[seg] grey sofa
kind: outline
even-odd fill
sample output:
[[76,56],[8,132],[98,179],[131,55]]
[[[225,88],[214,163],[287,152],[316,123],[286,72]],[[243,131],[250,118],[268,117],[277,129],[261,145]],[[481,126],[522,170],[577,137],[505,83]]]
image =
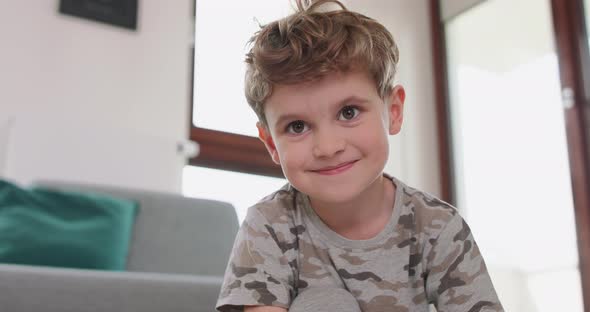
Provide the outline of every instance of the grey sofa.
[[0,311],[82,312],[87,311],[196,311],[213,312],[228,258],[238,226],[237,216],[232,205],[222,202],[184,197],[177,195],[109,187],[49,182],[42,182],[37,184],[65,190],[90,191],[135,200],[141,204],[136,220],[128,258],[127,271],[123,272],[54,268],[35,266],[0,264]]

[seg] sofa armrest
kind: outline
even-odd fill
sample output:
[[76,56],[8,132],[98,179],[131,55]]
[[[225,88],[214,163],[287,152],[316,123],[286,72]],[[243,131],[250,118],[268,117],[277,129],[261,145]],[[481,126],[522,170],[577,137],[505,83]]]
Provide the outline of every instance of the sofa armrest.
[[220,289],[222,281],[221,277],[131,272],[122,272],[53,268],[32,266],[0,264],[0,300],[3,311],[34,311],[57,312],[139,311],[144,312],[159,311],[185,311],[210,312],[215,311],[215,305]]

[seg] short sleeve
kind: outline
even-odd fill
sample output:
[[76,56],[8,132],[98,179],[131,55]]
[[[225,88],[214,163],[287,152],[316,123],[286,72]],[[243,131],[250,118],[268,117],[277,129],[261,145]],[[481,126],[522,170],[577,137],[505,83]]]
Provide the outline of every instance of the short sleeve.
[[253,305],[276,306],[286,308],[290,306],[293,281],[293,271],[289,260],[286,254],[289,236],[282,232],[283,224],[270,224],[255,206],[250,208],[246,217],[237,234],[227,266],[220,294],[217,303],[217,310],[222,311],[243,311],[243,305]]
[[488,311],[504,311],[496,293],[479,249],[467,224],[457,213],[442,230],[436,238],[431,239],[425,252],[426,258],[426,290],[429,301],[434,304],[439,312]]

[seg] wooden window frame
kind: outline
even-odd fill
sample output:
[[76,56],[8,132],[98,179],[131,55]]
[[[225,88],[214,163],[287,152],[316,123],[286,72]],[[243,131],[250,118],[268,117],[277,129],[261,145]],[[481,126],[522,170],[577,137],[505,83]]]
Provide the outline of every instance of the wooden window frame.
[[190,165],[255,174],[283,178],[282,169],[273,162],[262,142],[257,138],[191,126],[190,135],[190,139],[198,143],[200,148],[200,151],[198,156],[189,160]]
[[[191,49],[191,70],[189,80],[190,84],[189,111],[189,139],[199,145],[199,154],[195,157],[189,159],[188,164],[194,166],[262,175],[273,177],[284,178],[283,172],[280,166],[274,163],[263,144],[259,139],[254,137],[232,133],[198,127],[193,123],[194,101],[195,57],[194,43]],[[194,23],[196,19],[197,0],[193,0],[192,15]],[[228,118],[232,118],[231,114]]]
[[[569,107],[564,107],[564,111],[573,196],[578,248],[582,292],[585,312],[590,312],[590,148],[590,55],[584,17],[583,0],[550,0],[552,13],[556,50],[559,66],[561,84],[565,88],[570,88],[573,92],[573,104]],[[455,199],[452,169],[453,165],[452,142],[449,113],[449,86],[446,63],[447,59],[444,26],[441,16],[439,0],[430,0],[430,10],[434,68],[435,74],[435,96],[438,119],[438,125],[440,145],[439,156],[442,162],[441,176],[444,194],[452,203]]]
[[569,158],[573,192],[573,196],[579,255],[579,267],[581,275],[583,299],[586,312],[590,312],[590,155],[589,151],[590,143],[590,60],[584,16],[584,4],[582,0],[551,0],[561,83],[564,88],[570,88],[573,92],[573,101],[571,107],[564,107],[567,140],[569,148]]
[[[193,43],[190,55],[191,70],[189,80],[190,84],[189,109],[189,139],[199,145],[199,155],[188,160],[189,165],[261,175],[284,178],[281,167],[273,162],[264,145],[258,138],[215,130],[198,127],[193,122],[194,89],[195,51]],[[192,15],[194,23],[196,19],[196,0],[193,0]],[[229,114],[227,118],[233,118]]]
[[[191,69],[189,81],[190,81],[189,120],[189,140],[196,142],[199,146],[199,154],[195,157],[189,159],[188,163],[189,165],[261,175],[284,178],[281,167],[273,162],[264,145],[258,138],[199,127],[193,124],[194,100],[194,89],[195,51],[194,44],[191,48]],[[193,6],[192,10],[193,22],[196,18],[196,0],[193,0]],[[229,114],[227,118],[233,118]]]
[[254,137],[198,127],[193,124],[194,88],[194,47],[192,48],[191,73],[190,79],[191,87],[191,91],[189,105],[189,122],[190,126],[189,139],[195,142],[199,145],[199,154],[195,157],[189,159],[189,165],[261,175],[284,178],[281,167],[273,162],[264,145],[259,139]]

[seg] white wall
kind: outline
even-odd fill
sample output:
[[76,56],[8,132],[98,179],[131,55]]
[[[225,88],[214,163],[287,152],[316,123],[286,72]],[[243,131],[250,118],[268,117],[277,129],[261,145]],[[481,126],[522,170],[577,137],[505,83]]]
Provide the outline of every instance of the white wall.
[[438,153],[438,144],[436,138],[436,122],[434,90],[434,75],[430,29],[430,13],[427,0],[415,0],[411,1],[401,0],[394,1],[388,0],[365,0],[361,1],[349,0],[344,2],[349,8],[360,12],[379,21],[391,31],[399,47],[400,55],[397,82],[405,87],[406,93],[404,124],[400,134],[391,138],[390,160],[386,167],[386,171],[397,176],[410,185],[440,196],[440,181]]
[[183,153],[177,153],[177,141],[134,131],[130,129],[119,128],[113,125],[106,127],[94,120],[69,119],[57,114],[31,114],[25,117],[15,119],[8,134],[4,160],[5,168],[3,174],[5,178],[21,185],[27,185],[40,180],[53,180],[106,185],[179,193],[182,188],[182,180],[178,173],[182,171],[185,162]]
[[0,122],[0,175],[1,177],[6,169],[7,163],[7,158],[6,147],[8,146],[10,131],[12,127],[12,120],[5,120]]
[[[174,140],[187,137],[190,87],[190,44],[192,40],[192,0],[163,1],[155,0],[139,0],[138,31],[132,31],[58,13],[58,1],[7,0],[0,3],[0,47],[0,122],[13,118],[22,118],[34,113],[39,114],[50,112],[66,119],[90,119],[107,129],[111,127],[127,128],[132,131]],[[181,172],[179,168],[174,174],[180,182]],[[32,129],[32,135],[44,129]]]

